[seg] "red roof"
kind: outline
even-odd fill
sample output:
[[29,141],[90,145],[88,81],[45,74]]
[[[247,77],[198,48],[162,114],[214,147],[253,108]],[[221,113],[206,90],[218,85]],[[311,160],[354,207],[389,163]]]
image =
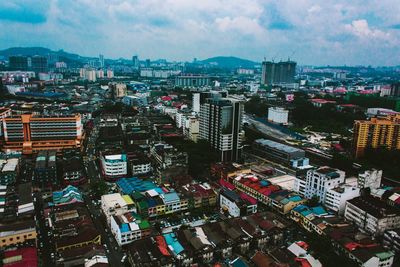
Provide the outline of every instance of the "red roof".
[[222,186],[228,189],[232,190],[236,188],[234,185],[228,182],[223,179],[220,179],[220,182],[221,186]]
[[164,101],[170,101],[173,99],[169,96],[163,96],[160,98]]
[[316,103],[325,104],[332,103],[332,104],[337,102],[335,101],[331,101],[323,99],[319,99],[315,98],[316,99],[311,99],[311,102]]
[[11,263],[7,263],[2,266],[7,267],[37,267],[38,265],[37,249],[34,247],[29,247],[27,248],[23,248],[4,252],[4,259],[17,256],[22,256],[22,258],[20,261],[16,261]]
[[240,195],[239,196],[244,200],[247,200],[249,202],[253,205],[257,204],[257,200],[254,198],[242,192],[238,194]]

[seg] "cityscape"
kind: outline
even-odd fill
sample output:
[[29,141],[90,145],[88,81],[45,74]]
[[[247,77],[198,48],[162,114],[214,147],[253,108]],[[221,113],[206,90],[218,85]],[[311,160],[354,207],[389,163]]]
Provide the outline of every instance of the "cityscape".
[[398,50],[400,46],[399,5],[396,1],[384,0],[381,5],[346,1],[304,1],[303,6],[289,1],[162,1],[23,1],[0,2],[0,27],[8,30],[0,33],[0,266],[11,267],[66,266],[101,267],[106,266],[163,267],[326,267],[348,266],[377,267],[400,266],[400,59]]

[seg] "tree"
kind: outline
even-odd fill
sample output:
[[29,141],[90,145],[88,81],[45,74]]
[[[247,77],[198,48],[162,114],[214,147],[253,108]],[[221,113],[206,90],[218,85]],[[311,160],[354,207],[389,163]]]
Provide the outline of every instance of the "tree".
[[108,193],[108,187],[104,180],[100,179],[98,179],[94,181],[91,181],[89,189],[91,193],[96,199],[100,199],[102,195],[104,195]]
[[307,201],[307,205],[310,207],[314,207],[319,205],[320,198],[318,197],[320,196],[314,195],[313,194],[312,198]]

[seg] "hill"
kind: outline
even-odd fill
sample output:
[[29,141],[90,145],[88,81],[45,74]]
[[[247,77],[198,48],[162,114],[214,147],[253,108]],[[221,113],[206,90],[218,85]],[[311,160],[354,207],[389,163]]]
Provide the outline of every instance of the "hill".
[[217,66],[221,68],[226,68],[233,69],[242,67],[243,68],[254,68],[255,65],[259,65],[259,63],[248,60],[235,57],[231,57],[219,56],[218,57],[214,57],[210,58],[200,61],[200,63],[213,65]]
[[50,55],[56,55],[76,60],[76,59],[85,58],[75,54],[69,53],[62,50],[56,51],[51,50],[47,48],[39,47],[14,47],[3,50],[0,50],[0,56],[2,56],[8,58],[9,56],[16,55],[32,56],[35,55],[45,56]]

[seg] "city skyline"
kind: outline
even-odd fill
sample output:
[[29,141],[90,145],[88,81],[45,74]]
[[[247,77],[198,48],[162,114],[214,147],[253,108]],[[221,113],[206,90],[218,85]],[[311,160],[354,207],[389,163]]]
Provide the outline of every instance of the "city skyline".
[[93,1],[78,0],[69,2],[51,1],[8,1],[0,4],[0,26],[8,30],[0,32],[0,49],[16,46],[41,46],[56,50],[63,49],[67,51],[93,57],[103,53],[106,58],[129,58],[137,54],[141,58],[164,58],[168,60],[190,61],[194,58],[203,59],[215,56],[235,56],[260,62],[265,58],[279,60],[291,57],[302,65],[359,65],[388,66],[400,64],[400,57],[396,48],[400,45],[400,22],[398,15],[400,7],[392,0],[382,1],[378,4],[368,1],[325,1],[321,3],[314,1],[280,1],[279,5],[271,1],[153,1]]

